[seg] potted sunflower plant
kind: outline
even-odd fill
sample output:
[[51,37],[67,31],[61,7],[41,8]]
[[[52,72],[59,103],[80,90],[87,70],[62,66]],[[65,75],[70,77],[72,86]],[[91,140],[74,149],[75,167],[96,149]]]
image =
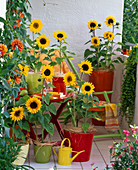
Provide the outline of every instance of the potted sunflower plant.
[[[19,107],[23,107],[24,109],[24,119],[28,122],[30,130],[30,137],[33,141],[34,147],[34,151],[35,161],[38,163],[45,163],[49,162],[50,157],[52,152],[52,147],[53,143],[48,142],[48,139],[44,140],[46,136],[45,137],[45,133],[50,133],[48,134],[53,135],[54,129],[54,127],[52,123],[50,122],[51,118],[50,114],[48,113],[51,112],[52,114],[56,114],[56,108],[54,104],[52,103],[50,103],[50,93],[46,92],[46,90],[44,87],[44,83],[42,89],[42,94],[40,95],[36,94],[30,95],[26,95],[19,99],[16,103],[17,106],[20,105]],[[51,80],[54,74],[54,71],[53,66],[49,65],[45,65],[42,70],[41,73],[42,73],[41,76],[48,81],[52,81]],[[36,91],[39,89],[35,88],[34,87],[34,91]],[[52,86],[49,82],[48,86]]]
[[[115,52],[122,52],[121,48],[119,46],[123,44],[121,42],[117,42],[117,44],[114,40],[115,36],[120,35],[122,35],[120,33],[116,33],[115,30],[119,28],[119,23],[117,22],[116,21],[114,17],[110,16],[109,15],[106,19],[105,24],[106,22],[107,27],[111,27],[110,31],[108,31],[104,32],[103,36],[98,36],[96,35],[96,31],[97,29],[101,29],[101,24],[98,24],[98,22],[94,20],[90,20],[88,23],[88,27],[90,30],[91,36],[91,40],[90,40],[84,44],[92,43],[91,44],[90,49],[86,49],[84,53],[84,58],[92,63],[94,70],[92,74],[90,74],[89,79],[89,81],[94,83],[95,87],[95,92],[110,91],[112,91],[113,79],[115,66],[113,65],[116,63],[123,63],[123,61],[121,57],[113,58],[113,55],[116,55]],[[105,96],[99,95],[98,96],[100,100],[105,100],[104,97]],[[109,94],[109,98],[111,102],[111,94]],[[118,45],[118,48],[115,47]]]
[[92,112],[88,109],[93,108],[93,103],[98,103],[99,101],[97,97],[93,97],[92,93],[94,92],[94,88],[95,88],[93,84],[89,82],[85,82],[82,78],[83,75],[92,73],[93,69],[92,65],[90,64],[92,63],[87,60],[85,61],[81,61],[81,65],[79,63],[80,73],[81,71],[80,80],[76,80],[76,75],[71,72],[66,73],[64,76],[64,81],[65,85],[69,88],[68,95],[70,95],[66,100],[70,100],[67,105],[66,108],[65,112],[63,112],[63,119],[65,124],[68,123],[67,126],[64,127],[64,135],[65,137],[70,139],[72,146],[73,150],[78,151],[84,150],[86,151],[82,153],[73,161],[80,162],[84,162],[89,160],[90,159],[90,155],[92,144],[93,137],[94,133],[94,128],[90,124],[89,119],[93,117],[95,118],[99,118],[97,112]]
[[[51,50],[45,49],[50,44],[50,40],[48,36],[47,38],[46,34],[43,35],[39,33],[42,30],[43,24],[41,20],[39,19],[31,20],[31,24],[29,26],[30,30],[32,33],[32,39],[31,39],[29,34],[27,38],[26,39],[27,43],[31,46],[29,47],[28,48],[28,56],[27,56],[25,61],[27,65],[29,65],[31,73],[30,71],[27,77],[26,75],[27,88],[28,90],[29,95],[30,94],[38,93],[42,92],[40,90],[42,85],[42,81],[43,81],[40,74],[40,70],[42,69],[43,62],[42,64],[41,57],[41,53],[44,53],[48,56],[42,59],[52,61],[51,58],[51,57],[53,54],[54,49],[49,49]],[[39,90],[34,92],[33,88],[35,88],[39,87],[38,89]],[[23,70],[22,65],[21,63],[20,65],[20,69]],[[56,62],[52,62],[54,66],[55,63]],[[38,36],[37,37],[37,38],[34,37]]]
[[57,44],[52,45],[52,47],[55,47],[59,49],[59,57],[57,57],[55,58],[56,62],[59,66],[59,71],[57,72],[55,72],[55,74],[53,78],[53,85],[56,87],[52,90],[54,91],[63,92],[63,94],[66,94],[66,87],[63,81],[64,74],[69,71],[69,68],[66,72],[65,69],[65,58],[66,60],[70,66],[77,76],[78,78],[79,76],[70,59],[74,58],[71,56],[76,54],[67,50],[67,46],[65,45],[69,45],[68,44],[65,39],[67,38],[67,36],[66,32],[62,31],[56,31],[55,33],[54,31],[54,36],[57,41]]

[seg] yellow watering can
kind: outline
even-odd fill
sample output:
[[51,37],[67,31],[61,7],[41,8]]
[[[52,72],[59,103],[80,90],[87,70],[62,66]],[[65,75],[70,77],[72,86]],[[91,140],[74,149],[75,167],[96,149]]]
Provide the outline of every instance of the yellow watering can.
[[[70,140],[67,138],[66,138],[62,141],[61,146],[62,147],[58,147],[59,151],[57,156],[57,154],[55,150],[56,148],[54,148],[54,152],[55,154],[58,158],[58,164],[63,165],[71,165],[71,163],[80,153],[84,152],[84,150],[79,152],[75,151],[72,151],[71,144]],[[65,140],[68,140],[69,144],[69,146],[67,147],[63,147],[63,142],[64,144]],[[71,155],[72,152],[77,152],[77,153],[72,159]]]

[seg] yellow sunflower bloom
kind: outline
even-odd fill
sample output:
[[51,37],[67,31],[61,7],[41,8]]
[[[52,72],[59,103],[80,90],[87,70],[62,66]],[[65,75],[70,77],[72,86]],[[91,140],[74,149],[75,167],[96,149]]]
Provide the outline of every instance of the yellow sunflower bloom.
[[100,40],[97,36],[93,36],[91,40],[92,45],[94,46],[98,46],[100,44]]
[[63,31],[58,31],[54,32],[54,35],[55,39],[59,40],[60,41],[66,38],[67,37],[65,32]]
[[46,78],[48,81],[53,78],[54,74],[54,71],[53,66],[47,65],[45,65],[42,70],[42,78]]
[[106,38],[108,38],[109,32],[107,31],[108,32],[104,32],[103,36]]
[[106,16],[106,21],[105,22],[108,28],[108,25],[110,27],[115,24],[116,21],[114,17],[110,16],[108,16],[107,18]]
[[42,47],[40,48],[44,48],[48,46],[49,46],[50,42],[50,40],[48,36],[47,38],[45,33],[44,36],[42,35],[39,36],[36,40],[39,47],[39,48]]
[[20,107],[16,107],[12,108],[12,112],[10,112],[10,117],[11,117],[13,121],[19,121],[23,119],[25,114],[24,112],[24,108],[19,106]]
[[73,85],[71,86],[75,85],[75,81],[76,79],[75,75],[71,72],[66,72],[68,73],[65,73],[63,80],[65,84],[65,86],[68,86],[66,87]]
[[113,31],[109,32],[108,37],[109,40],[113,40],[115,36],[113,32],[111,32]]
[[42,29],[43,24],[41,20],[39,19],[35,20],[37,19],[33,20],[35,21],[31,20],[31,23],[29,27],[30,27],[30,31],[34,32],[35,33],[39,33]]
[[95,91],[93,89],[95,88],[93,84],[89,82],[85,82],[82,86],[81,89],[83,94],[88,94],[89,95],[93,93]]
[[28,111],[29,112],[33,114],[33,113],[37,113],[41,108],[42,104],[41,106],[41,102],[38,98],[34,97],[29,99],[28,99],[25,105],[26,105],[26,107]]
[[21,70],[20,73],[26,76],[28,75],[29,69],[28,65],[22,66],[24,65],[18,64],[19,69]]
[[93,20],[90,20],[88,23],[88,28],[94,30],[98,27],[98,25],[97,21]]
[[81,61],[81,64],[78,64],[79,67],[81,72],[84,73],[90,74],[93,70],[93,68],[91,64],[91,61],[90,63],[87,59],[86,61]]

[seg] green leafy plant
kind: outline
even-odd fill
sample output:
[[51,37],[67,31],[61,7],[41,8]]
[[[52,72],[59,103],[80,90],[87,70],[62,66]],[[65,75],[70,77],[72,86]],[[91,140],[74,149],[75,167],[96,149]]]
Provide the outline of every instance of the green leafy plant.
[[123,21],[123,27],[122,40],[123,44],[128,43],[126,42],[133,43],[138,43],[134,41],[137,41],[138,37],[137,31],[138,27],[138,20],[137,5],[137,0],[125,0],[124,3]]
[[133,120],[134,116],[135,108],[135,99],[136,93],[135,95],[136,85],[136,71],[137,61],[136,57],[137,53],[137,47],[134,47],[132,51],[131,50],[130,55],[127,59],[125,63],[125,66],[123,76],[123,82],[121,88],[121,96],[120,100],[121,104],[120,110],[120,114],[122,118],[123,119],[124,117],[128,124],[131,124]]
[[116,54],[114,53],[117,51],[122,52],[121,48],[120,47],[116,48],[116,45],[122,45],[121,41],[116,43],[114,40],[114,37],[118,35],[122,35],[119,33],[115,33],[115,29],[118,29],[119,27],[119,23],[115,21],[115,18],[110,16],[108,17],[107,17],[105,22],[107,26],[112,27],[112,29],[111,30],[104,33],[103,36],[96,37],[96,29],[101,29],[101,24],[98,24],[97,21],[93,20],[89,21],[88,23],[88,27],[90,30],[91,36],[91,40],[85,43],[85,45],[89,43],[91,43],[91,47],[90,45],[91,51],[90,49],[86,49],[84,53],[84,58],[92,63],[92,64],[95,69],[98,68],[102,67],[103,68],[115,69],[114,64],[115,63],[123,62],[123,60],[119,57],[116,58],[118,59],[113,59],[112,56]]

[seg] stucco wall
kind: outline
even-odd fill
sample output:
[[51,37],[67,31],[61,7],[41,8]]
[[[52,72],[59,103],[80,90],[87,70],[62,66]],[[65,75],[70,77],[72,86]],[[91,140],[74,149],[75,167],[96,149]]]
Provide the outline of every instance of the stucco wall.
[[[0,17],[1,17],[5,18],[6,6],[6,0],[0,0]],[[0,22],[0,27],[1,29],[2,25]]]

